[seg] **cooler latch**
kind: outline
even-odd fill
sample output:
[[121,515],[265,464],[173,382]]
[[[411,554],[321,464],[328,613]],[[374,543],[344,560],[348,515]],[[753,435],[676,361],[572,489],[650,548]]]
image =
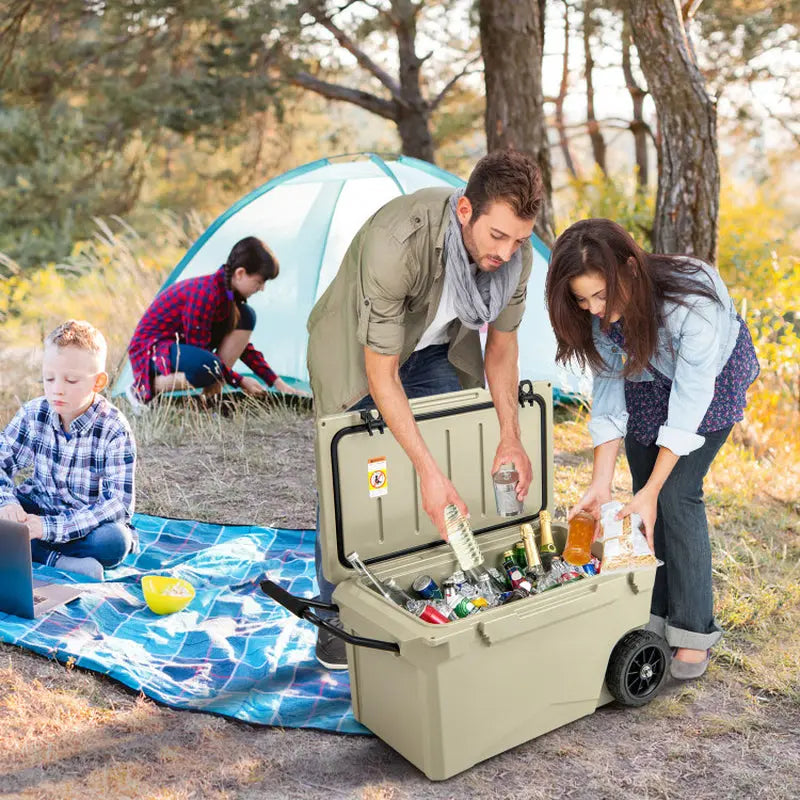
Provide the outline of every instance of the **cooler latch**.
[[520,406],[524,406],[528,405],[533,406],[535,401],[535,394],[532,381],[526,379],[527,380],[520,381],[518,389],[518,401]]
[[360,410],[360,415],[366,427],[368,433],[371,437],[376,430],[383,435],[386,425],[384,420],[377,408],[368,408]]

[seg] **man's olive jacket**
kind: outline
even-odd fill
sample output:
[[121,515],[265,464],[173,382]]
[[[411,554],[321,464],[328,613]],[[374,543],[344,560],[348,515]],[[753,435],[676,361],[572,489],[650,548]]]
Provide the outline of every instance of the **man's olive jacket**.
[[[453,190],[445,187],[425,189],[391,200],[366,221],[349,246],[337,275],[312,310],[308,322],[308,367],[317,415],[326,415],[347,410],[369,392],[363,346],[379,354],[398,355],[401,366],[406,361],[435,317],[441,297],[444,280],[444,234],[450,218],[449,203]],[[478,331],[468,328],[456,318],[448,330],[450,339],[448,358],[456,370],[463,389],[484,386],[484,367]],[[533,261],[530,240],[522,244],[522,271],[518,285],[506,307],[492,324],[497,330],[509,332],[518,329],[525,307],[526,287]]]

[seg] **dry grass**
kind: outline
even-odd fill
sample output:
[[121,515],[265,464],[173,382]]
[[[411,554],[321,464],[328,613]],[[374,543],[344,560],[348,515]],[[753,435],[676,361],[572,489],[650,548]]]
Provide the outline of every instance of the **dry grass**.
[[[244,398],[223,413],[180,403],[158,403],[143,416],[131,418],[139,448],[137,488],[140,499],[138,511],[164,516],[186,516],[203,521],[269,525],[284,527],[312,527],[314,523],[315,487],[311,411],[292,408],[278,402],[265,403]],[[286,488],[280,476],[293,471],[298,479]]]
[[[187,798],[354,798],[358,800],[531,797],[620,798],[794,798],[800,785],[800,756],[795,743],[800,732],[798,574],[798,508],[770,498],[768,471],[742,457],[737,445],[726,446],[708,482],[719,615],[729,632],[717,649],[706,679],[694,685],[671,684],[656,701],[640,710],[605,709],[482,764],[447,782],[433,785],[377,739],[258,728],[212,716],[165,709],[104,679],[4,645],[0,652],[0,797],[30,798],[113,797],[176,800]],[[313,428],[309,413],[247,403],[228,416],[167,406],[133,421],[140,442],[139,511],[173,516],[306,527],[314,523]],[[591,474],[585,418],[566,411],[556,428],[557,503],[572,503]],[[619,495],[631,489],[624,467],[617,470]],[[496,676],[509,682],[521,676]]]

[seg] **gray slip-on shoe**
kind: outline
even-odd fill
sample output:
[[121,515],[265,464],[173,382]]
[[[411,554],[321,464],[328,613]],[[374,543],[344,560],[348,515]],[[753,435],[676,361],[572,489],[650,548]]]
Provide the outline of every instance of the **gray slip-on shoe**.
[[673,656],[670,665],[670,672],[673,678],[680,680],[691,680],[701,677],[707,669],[710,659],[710,650],[707,650],[706,656],[702,661],[694,663],[678,660]]

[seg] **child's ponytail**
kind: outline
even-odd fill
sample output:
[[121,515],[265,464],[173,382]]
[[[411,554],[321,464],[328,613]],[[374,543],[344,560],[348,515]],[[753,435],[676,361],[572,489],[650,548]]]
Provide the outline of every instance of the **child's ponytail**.
[[234,272],[236,267],[235,261],[230,256],[224,266],[224,282],[226,291],[226,295],[230,304],[230,312],[228,316],[227,334],[237,328],[240,321],[240,313],[231,281]]
[[233,247],[224,266],[224,272],[226,293],[231,303],[231,312],[229,316],[229,332],[238,326],[240,319],[240,313],[232,283],[232,278],[236,270],[241,267],[248,274],[260,274],[265,281],[275,279],[279,272],[279,264],[276,257],[268,247],[256,237],[250,236],[239,240]]

